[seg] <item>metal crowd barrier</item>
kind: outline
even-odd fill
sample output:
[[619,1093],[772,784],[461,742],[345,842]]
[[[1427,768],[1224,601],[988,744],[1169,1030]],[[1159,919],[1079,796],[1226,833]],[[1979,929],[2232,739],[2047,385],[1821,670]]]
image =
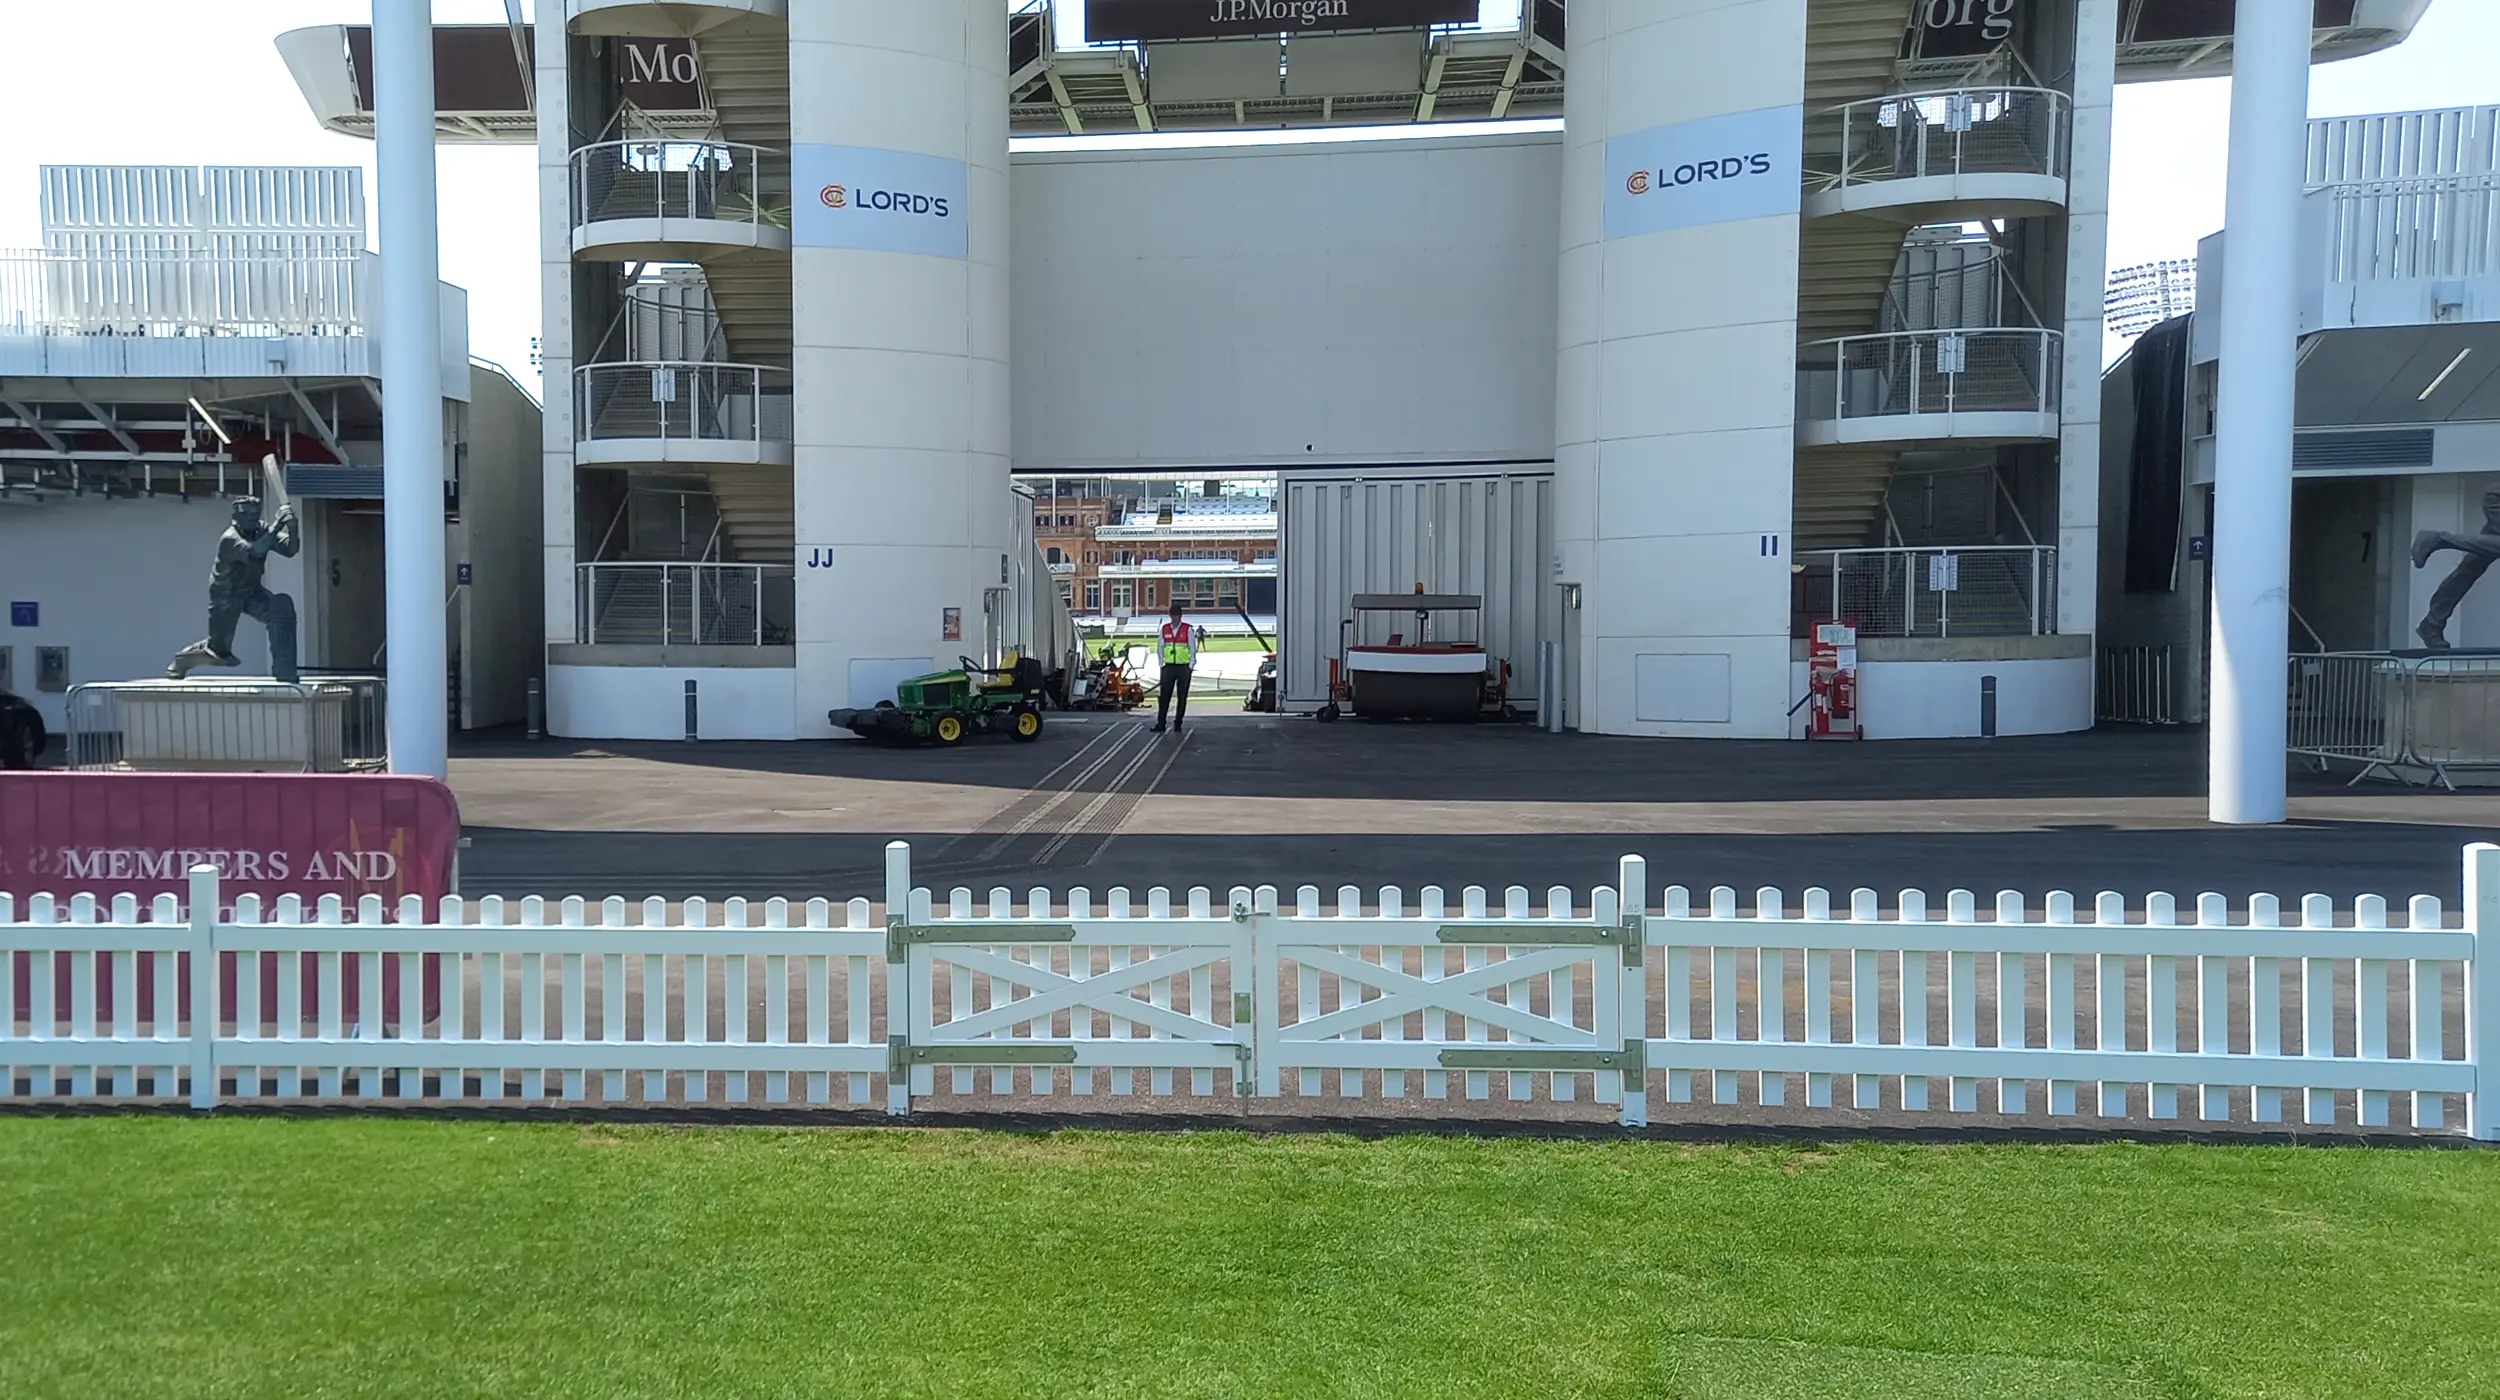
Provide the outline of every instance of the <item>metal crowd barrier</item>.
[[2435,783],[2454,791],[2454,773],[2500,769],[2500,654],[2435,654],[2407,656],[2373,652],[2296,654],[2290,658],[2287,748],[2322,772],[2342,762],[2357,766],[2352,782],[2378,774],[2409,783]]
[[2173,651],[2169,645],[2113,645],[2100,648],[2097,672],[2097,720],[2109,723],[2171,725],[2179,722],[2173,678]]
[[71,688],[67,706],[67,766],[86,771],[212,772],[344,772],[383,768],[387,762],[387,713],[384,681],[372,676],[322,676],[291,684],[263,678],[165,680],[82,684]]

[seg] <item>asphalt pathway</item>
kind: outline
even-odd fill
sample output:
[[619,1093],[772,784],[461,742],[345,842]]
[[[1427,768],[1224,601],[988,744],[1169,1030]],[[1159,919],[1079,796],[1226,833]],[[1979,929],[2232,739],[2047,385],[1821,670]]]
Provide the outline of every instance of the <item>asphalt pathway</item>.
[[2500,794],[2435,792],[2296,774],[2292,821],[2277,828],[2219,828],[2206,822],[2201,732],[2113,730],[2057,738],[1848,744],[1636,740],[1547,735],[1526,726],[1447,727],[1340,723],[1215,713],[1162,737],[1136,716],[1056,716],[1040,742],[976,741],[956,749],[889,749],[845,741],[797,744],[588,744],[488,739],[455,754],[452,777],[472,839],[463,882],[472,893],[876,897],[888,839],[912,842],[917,880],[940,888],[1283,885],[1588,887],[1611,881],[1622,854],[1647,857],[1653,886],[1834,887],[2098,892],[2251,893],[2460,897],[2460,846],[2500,830]]

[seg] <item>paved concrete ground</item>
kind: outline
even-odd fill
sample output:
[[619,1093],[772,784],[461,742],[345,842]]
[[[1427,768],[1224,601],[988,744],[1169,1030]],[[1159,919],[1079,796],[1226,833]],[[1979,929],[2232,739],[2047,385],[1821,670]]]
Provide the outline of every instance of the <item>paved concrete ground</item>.
[[[885,840],[912,840],[922,884],[1012,890],[1249,884],[1340,886],[1509,885],[1599,885],[1626,851],[1649,858],[1653,892],[1671,884],[1781,887],[1792,907],[1805,886],[2025,891],[2150,892],[2302,895],[2460,896],[2459,846],[2500,826],[2500,798],[2299,779],[2292,823],[2277,829],[2219,829],[2204,822],[2202,735],[2188,732],[2112,732],[2039,740],[1896,744],[1676,743],[1549,736],[1521,726],[1407,727],[1211,714],[1162,739],[1136,717],[1058,716],[1038,744],[978,741],[956,750],[889,750],[856,743],[671,745],[474,742],[455,757],[452,775],[473,840],[463,879],[469,894],[878,897]],[[943,1071],[926,1108],[980,1115],[1137,1113],[1327,1121],[1608,1123],[1615,1113],[1541,1075],[1450,1075],[1436,1103],[1422,1075],[1287,1073],[1280,1099],[1237,1100],[1221,1070],[1204,1084],[1097,1075],[1081,1099],[1067,1073]],[[1759,1075],[1675,1074],[1662,1064],[1649,1077],[1655,1121],[1684,1128],[2195,1129],[2195,1095],[2164,1123],[2141,1085],[2105,1106],[2088,1084],[2054,1115],[2036,1083],[2025,1114],[2003,1114],[1996,1083],[1979,1083],[1974,1113],[1947,1113],[1949,1084],[1934,1084],[1931,1112],[1906,1110],[1900,1080],[1884,1083],[1880,1108],[1806,1106],[1804,1076],[1779,1079],[1786,1103],[1766,1104]],[[819,1085],[758,1074],[619,1078],[595,1074],[508,1086],[649,1111],[719,1104],[854,1103],[847,1075]],[[2099,1044],[2098,979],[2106,971],[2128,979],[2126,1024],[2109,1026],[2110,1042],[2145,1047],[2145,958],[2076,965],[2077,1044]],[[750,957],[735,989],[707,977],[708,1025],[766,1033],[769,974]],[[2328,987],[2337,1052],[2352,1053],[2361,994],[2347,965]],[[1884,1042],[1901,1039],[1901,962],[1881,958],[1874,985]],[[2234,1089],[2221,1127],[2290,1127],[2306,1115],[2296,1095],[2276,1119]],[[2026,958],[2027,1041],[2046,1043],[2045,959]],[[1974,985],[1981,1044],[1995,1043],[1998,971],[1983,958]],[[2462,980],[2447,967],[2440,992],[2447,1054],[2462,1053]],[[1716,995],[1710,958],[1694,958],[1691,1028],[1708,1035]],[[1563,995],[1584,1013],[1594,990],[1584,971],[1522,995],[1540,1011]],[[1759,973],[1748,952],[1735,964],[1739,1035],[1753,1034]],[[1786,1034],[1804,1037],[1805,963],[1787,951]],[[2411,1043],[2411,990],[2400,973],[2387,989],[2390,1044]],[[602,1034],[607,973],[595,957],[584,965],[586,1031]],[[2248,1049],[2247,967],[2233,968],[2229,1047]],[[2284,1049],[2300,1053],[2303,1027],[2296,972],[2282,989]],[[1942,1040],[1950,1018],[1933,982],[1908,1012]],[[882,963],[870,964],[865,1044],[883,1042]],[[830,972],[836,1039],[852,1039],[848,970]],[[1855,1022],[1848,966],[1828,986],[1835,1032]],[[2175,1000],[2195,1034],[2198,969],[2182,965]],[[1665,1030],[1666,974],[1650,960],[1651,1034]],[[1315,985],[1313,1015],[1343,1006],[1348,990],[1330,974]],[[523,983],[509,974],[492,991],[517,1027]],[[490,990],[474,967],[463,993],[472,1025]],[[2357,1095],[2333,1095],[2334,1127],[2357,1126]],[[635,992],[634,1029],[647,965],[632,957],[619,970]],[[1390,1038],[1448,1032],[1412,1012]],[[685,960],[673,958],[661,973],[681,1005]],[[2398,1132],[2419,1121],[2401,1094],[2387,1116]],[[541,1009],[558,1026],[566,1000],[550,983]],[[1208,986],[1209,1008],[1230,1006],[1229,975]],[[988,1006],[996,988],[968,984],[968,1010]],[[807,1015],[795,985],[786,1015],[795,1030]]]
[[2296,777],[2292,823],[2273,829],[2220,829],[2205,822],[2203,735],[2194,731],[2110,731],[2045,739],[1847,744],[1646,741],[1547,735],[1525,726],[1425,727],[1212,713],[1159,740],[1134,716],[1059,716],[1035,745],[980,739],[954,751],[860,745],[472,743],[453,759],[453,778],[473,840],[463,875],[473,893],[877,896],[884,841],[911,840],[924,884],[1027,887],[1277,884],[1589,886],[1611,880],[1619,855],[1649,858],[1652,885],[1919,888],[2046,889],[2250,893],[2460,897],[2459,847],[2500,828],[2500,798]]

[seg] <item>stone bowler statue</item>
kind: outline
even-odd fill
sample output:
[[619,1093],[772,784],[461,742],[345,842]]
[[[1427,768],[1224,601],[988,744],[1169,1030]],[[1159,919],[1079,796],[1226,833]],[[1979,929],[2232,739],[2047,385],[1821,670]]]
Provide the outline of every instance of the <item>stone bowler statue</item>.
[[301,548],[292,506],[282,506],[273,525],[264,530],[259,499],[246,497],[233,502],[233,522],[221,537],[209,591],[209,636],[181,650],[166,670],[168,678],[179,680],[200,666],[235,667],[241,663],[231,650],[238,619],[246,614],[262,622],[268,635],[272,677],[282,683],[298,683],[295,606],[289,596],[269,591],[262,582],[269,554],[293,558]]
[[2444,550],[2454,550],[2462,556],[2451,572],[2433,593],[2427,611],[2415,630],[2426,647],[2434,651],[2451,649],[2444,630],[2460,602],[2496,561],[2500,561],[2500,486],[2487,490],[2483,498],[2484,526],[2481,534],[2470,536],[2441,531],[2420,531],[2413,541],[2411,555],[2416,570],[2426,567],[2433,556]]

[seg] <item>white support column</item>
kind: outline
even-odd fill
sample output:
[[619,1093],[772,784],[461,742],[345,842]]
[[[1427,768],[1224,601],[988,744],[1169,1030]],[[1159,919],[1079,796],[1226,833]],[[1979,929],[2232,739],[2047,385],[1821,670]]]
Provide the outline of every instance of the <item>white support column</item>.
[[826,711],[892,699],[895,681],[981,650],[985,590],[1006,585],[1014,569],[1009,424],[1009,181],[1005,8],[991,0],[914,0],[901,4],[792,5],[790,19],[794,428],[796,731],[802,738],[835,736]]
[[2101,465],[2101,379],[2112,151],[2117,23],[2123,0],[2081,0],[2077,7],[2068,179],[2067,252],[2058,503],[2053,540],[2060,548],[2056,581],[2056,631],[2086,636],[2097,631]]
[[432,23],[430,0],[373,0],[379,220],[382,268],[386,618],[389,752],[393,771],[444,777],[447,770],[447,664],[443,490],[446,457],[443,440]]
[[1667,737],[1773,738],[1788,734],[1792,673],[1790,619],[1801,183],[1807,5],[1801,0],[1658,4],[1655,0],[1583,0],[1572,7],[1562,175],[1555,494],[1556,580],[1582,586],[1572,653],[1571,720],[1580,732]]
[[2298,230],[2304,183],[2311,18],[2306,6],[2243,4],[2237,11],[2231,120],[2216,452],[2210,803],[2212,821],[2267,824],[2284,820],[2291,460],[2298,319]]
[[575,564],[578,535],[575,454],[570,152],[568,44],[566,6],[542,5],[537,24],[534,102],[538,116],[539,220],[542,314],[541,350],[544,408],[542,419],[543,563],[544,615],[547,641],[563,644],[576,640]]

